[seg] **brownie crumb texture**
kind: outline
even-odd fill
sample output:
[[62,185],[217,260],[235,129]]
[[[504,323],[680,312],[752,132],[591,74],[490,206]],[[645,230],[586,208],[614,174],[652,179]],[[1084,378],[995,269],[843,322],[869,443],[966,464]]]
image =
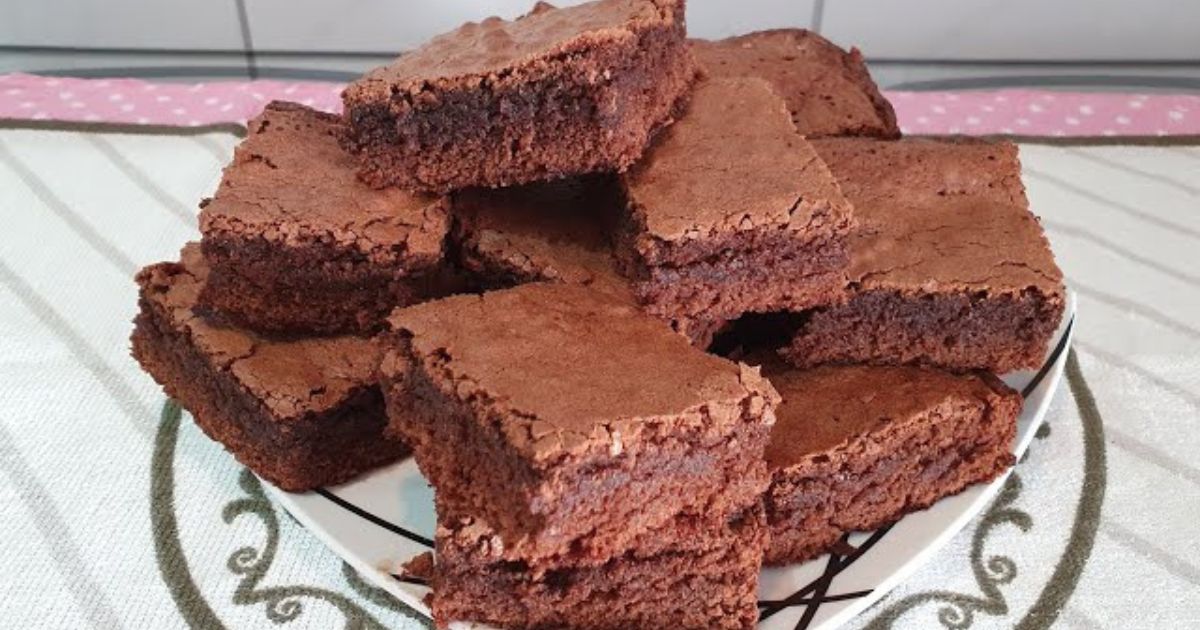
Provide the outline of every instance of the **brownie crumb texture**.
[[342,95],[350,131],[345,144],[362,158],[361,179],[375,186],[394,184],[410,189],[444,192],[475,186],[505,186],[600,171],[623,170],[639,158],[657,130],[668,125],[696,75],[695,62],[686,43],[683,0],[600,0],[560,9],[542,3],[524,17],[511,21],[493,18],[463,26],[438,38],[353,82]]
[[618,259],[647,310],[663,318],[710,321],[735,318],[745,313],[802,308],[839,301],[845,286],[846,238],[854,224],[852,209],[829,171],[806,139],[796,133],[782,99],[760,78],[705,80],[696,87],[688,111],[664,133],[643,160],[621,178],[629,204],[617,244]]
[[397,460],[409,452],[404,442],[383,435],[386,423],[382,396],[373,375],[379,352],[369,340],[352,337],[311,338],[277,342],[240,329],[217,327],[196,314],[195,304],[209,271],[194,243],[184,249],[180,263],[161,263],[139,272],[140,306],[132,338],[133,355],[147,372],[192,415],[199,427],[257,474],[288,491],[301,491],[345,481],[367,470]]
[[436,490],[439,513],[484,518],[510,546],[535,559],[569,555],[605,559],[624,551],[635,536],[687,510],[726,515],[755,503],[768,482],[761,456],[773,418],[774,392],[757,371],[702,352],[627,301],[577,285],[540,283],[474,296],[462,296],[398,310],[389,320],[394,330],[381,366],[392,429],[412,445],[418,465]]
[[838,138],[812,141],[837,178],[863,227],[850,239],[849,300],[812,311],[784,355],[798,367],[829,363],[914,364],[959,369],[985,369],[997,374],[1040,365],[1066,306],[1063,280],[1038,219],[1031,213],[1021,180],[1017,148],[1013,143],[963,139],[951,141],[912,139],[890,142]]
[[848,366],[798,370],[768,368],[768,375],[784,399],[765,455],[774,478],[765,499],[771,535],[765,559],[768,564],[787,564],[805,561],[827,551],[845,532],[873,530],[977,483],[991,481],[1015,463],[1011,452],[1022,396],[988,373],[958,375],[921,368]]
[[203,204],[200,220],[202,249],[212,274],[200,299],[203,306],[244,327],[270,333],[297,334],[367,333],[376,329],[392,308],[439,295],[452,288],[444,286],[443,244],[449,225],[448,200],[442,197],[413,194],[396,189],[375,190],[356,180],[356,161],[340,149],[337,138],[344,133],[338,117],[293,104],[273,102],[250,124],[248,137],[239,145],[214,197]]

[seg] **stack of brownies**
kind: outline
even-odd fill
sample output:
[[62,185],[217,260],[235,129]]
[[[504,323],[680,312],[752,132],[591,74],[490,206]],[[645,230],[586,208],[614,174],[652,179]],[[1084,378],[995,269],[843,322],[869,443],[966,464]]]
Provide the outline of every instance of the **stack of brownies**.
[[997,141],[901,139],[894,115],[867,73],[862,58],[804,30],[767,31],[715,42],[686,39],[683,0],[600,0],[563,9],[540,3],[522,18],[465,24],[349,85],[341,117],[277,101],[253,121],[213,197],[201,203],[201,242],[185,246],[178,262],[155,264],[139,273],[140,305],[132,340],[134,355],[206,432],[262,477],[287,490],[303,491],[343,481],[411,454],[435,490],[438,525],[431,605],[438,626],[464,619],[509,628],[749,628],[757,622],[756,589],[760,565],[802,562],[828,550],[847,531],[875,528],[1008,469],[1021,397],[992,375],[1039,365],[1064,309],[1063,280],[1023,191],[1015,145]]

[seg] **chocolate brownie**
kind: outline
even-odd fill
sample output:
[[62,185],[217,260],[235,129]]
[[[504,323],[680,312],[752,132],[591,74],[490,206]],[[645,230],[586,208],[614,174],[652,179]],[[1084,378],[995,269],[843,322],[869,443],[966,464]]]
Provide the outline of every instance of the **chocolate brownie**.
[[407,188],[443,192],[473,186],[504,186],[598,171],[624,170],[642,154],[656,130],[668,124],[697,72],[685,38],[684,0],[600,0],[559,9],[540,1],[529,14],[513,21],[491,18],[449,32],[352,83],[342,95],[350,128],[347,145],[362,157],[362,178],[373,185],[397,184]]
[[196,314],[196,305],[209,271],[195,243],[185,246],[179,263],[161,263],[144,268],[138,275],[140,313],[136,316],[132,340],[133,357],[181,406],[190,411],[199,427],[258,475],[288,491],[301,491],[345,481],[367,470],[403,457],[408,451],[403,442],[383,434],[387,422],[382,396],[373,374],[380,351],[368,340],[352,336],[273,341],[242,329],[217,327]]
[[341,128],[339,118],[295,104],[274,102],[249,124],[249,135],[238,147],[214,198],[204,203],[200,218],[203,252],[212,268],[211,277],[200,302],[242,326],[266,332],[331,334],[372,331],[394,307],[445,292],[439,267],[448,224],[448,199],[412,194],[395,189],[375,190],[356,180],[354,159],[339,148],[337,137]]
[[727,516],[754,503],[768,482],[761,456],[773,419],[774,392],[756,370],[703,353],[625,299],[586,287],[563,283],[536,283],[480,295],[458,296],[397,310],[389,319],[392,328],[380,370],[391,423],[390,430],[413,445],[417,463],[434,488],[441,514],[482,518],[492,525],[509,546],[531,561],[567,553],[606,560],[624,551],[632,538],[685,511]]
[[911,367],[830,366],[806,370],[766,371],[783,398],[765,456],[774,478],[765,498],[770,534],[766,562],[772,564],[798,563],[825,552],[847,531],[875,529],[975,484],[995,479],[1015,462],[1011,450],[1022,400],[1019,394],[988,373],[957,375],[932,369]]
[[597,283],[624,284],[616,272],[612,255],[611,234],[622,203],[619,187],[610,175],[578,177],[500,189],[470,189],[454,195],[452,238],[462,265],[486,289],[505,288],[536,281],[557,281],[589,285]]
[[[629,284],[617,271],[612,249],[612,234],[624,202],[615,178],[609,175],[581,177],[500,189],[472,189],[455,194],[453,205],[452,241],[456,247],[461,265],[482,289],[506,288],[537,281],[557,281],[581,284],[633,299]],[[668,323],[700,348],[706,348],[725,324],[724,320],[713,322],[702,320],[676,319]]]
[[617,242],[617,255],[639,298],[650,312],[666,318],[711,321],[735,318],[747,312],[799,309],[838,301],[844,290],[847,236],[853,225],[852,210],[831,174],[807,140],[796,133],[783,100],[760,78],[705,80],[697,86],[684,117],[666,130],[641,162],[622,177],[629,207]]
[[445,627],[452,621],[469,620],[506,628],[626,629],[630,628],[753,629],[758,617],[756,594],[766,530],[761,505],[757,505],[714,527],[700,519],[678,517],[648,539],[650,546],[636,547],[598,565],[562,562],[546,566],[514,559],[499,536],[482,520],[466,517],[443,519],[435,535],[437,552],[431,606],[437,627]]
[[855,48],[847,52],[819,35],[803,29],[778,29],[751,33],[718,41],[692,40],[692,50],[705,72],[712,77],[759,77],[767,80],[784,99],[799,132],[810,138],[829,136],[866,136],[887,139],[899,138],[900,132],[892,106],[882,95],[868,72],[861,53]]
[[827,139],[812,141],[852,202],[862,229],[851,239],[850,292],[853,297],[844,303],[812,311],[784,355],[800,367],[829,362],[930,365],[956,369],[984,369],[997,373],[1039,366],[1064,311],[1064,289],[1061,275],[1037,218],[1030,212],[1021,179],[1016,146],[1011,143],[976,140],[939,141],[919,139],[885,142],[861,139]]

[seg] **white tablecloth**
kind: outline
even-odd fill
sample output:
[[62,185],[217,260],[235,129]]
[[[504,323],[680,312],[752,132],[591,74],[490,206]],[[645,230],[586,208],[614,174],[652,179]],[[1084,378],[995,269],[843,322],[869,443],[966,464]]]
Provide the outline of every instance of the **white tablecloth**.
[[[7,544],[0,560],[0,627],[170,628],[175,627],[419,627],[428,623],[368,585],[263,495],[261,486],[184,416],[172,414],[161,391],[128,356],[128,337],[137,299],[132,274],[144,264],[174,258],[183,242],[196,238],[196,201],[213,191],[237,138],[225,132],[124,133],[0,128],[0,528]],[[1078,628],[1200,627],[1200,306],[1200,146],[1022,146],[1029,195],[1079,301],[1076,343],[1066,379],[1049,412],[1049,425],[998,501],[913,577],[852,623],[852,627],[1042,627],[1052,622]]]

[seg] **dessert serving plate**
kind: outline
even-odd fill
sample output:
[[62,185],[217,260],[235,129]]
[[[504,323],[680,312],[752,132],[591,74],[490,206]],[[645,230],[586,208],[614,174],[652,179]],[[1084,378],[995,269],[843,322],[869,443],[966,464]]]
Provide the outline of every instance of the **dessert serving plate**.
[[[989,484],[975,486],[875,532],[853,534],[845,538],[835,552],[802,564],[763,570],[759,587],[760,629],[834,628],[863,610],[921,566],[988,504],[1005,482],[1007,474]],[[299,494],[285,492],[264,481],[274,499],[363,576],[424,615],[430,612],[423,600],[429,588],[400,576],[401,565],[416,555],[432,550],[435,521],[433,494],[411,457],[342,485]],[[1061,379],[1071,338],[1076,309],[1075,293],[1068,291],[1066,312],[1040,370],[1009,373],[1002,378],[1026,398],[1012,449],[1018,460],[1029,447]]]

